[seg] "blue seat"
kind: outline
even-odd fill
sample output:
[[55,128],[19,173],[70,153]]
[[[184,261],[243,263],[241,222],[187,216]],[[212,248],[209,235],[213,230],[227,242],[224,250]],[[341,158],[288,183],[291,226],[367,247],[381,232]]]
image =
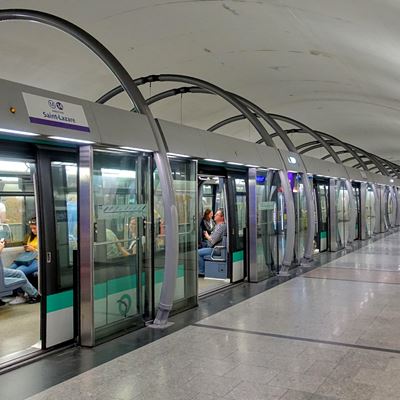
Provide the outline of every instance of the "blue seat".
[[14,292],[13,291],[21,287],[26,281],[22,279],[14,278],[9,278],[4,276],[4,271],[3,267],[0,262],[0,298],[3,297],[10,295]]
[[221,279],[228,279],[227,256],[227,236],[224,236],[220,245],[214,246],[212,252],[210,256],[204,256],[205,264],[205,277]]

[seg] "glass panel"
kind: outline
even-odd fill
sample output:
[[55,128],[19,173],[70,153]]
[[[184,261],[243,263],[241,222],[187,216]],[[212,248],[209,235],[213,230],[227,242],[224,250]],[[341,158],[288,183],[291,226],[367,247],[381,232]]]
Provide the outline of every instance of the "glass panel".
[[303,178],[301,174],[288,173],[289,178],[292,189],[294,200],[296,220],[295,252],[295,262],[299,263],[302,257],[304,256],[305,244],[307,236],[308,225],[307,218],[307,212],[306,199],[304,191],[304,186],[302,182]]
[[236,196],[235,208],[237,227],[236,231],[238,235],[238,238],[243,238],[244,234],[244,229],[247,225],[246,218],[246,183],[244,179],[235,179],[235,198]]
[[274,174],[278,174],[274,171],[258,171],[256,179],[257,218],[257,270],[259,279],[278,273],[278,258],[277,237],[276,222],[277,204],[277,195],[276,197],[277,188],[273,183]]
[[17,246],[21,245],[29,230],[26,222],[35,215],[35,206],[33,182],[32,177],[35,171],[35,167],[34,163],[5,160],[0,160],[0,238],[4,238],[7,243],[7,247]]
[[338,248],[343,248],[346,244],[348,238],[349,232],[350,213],[349,206],[349,195],[344,181],[336,181],[336,191],[337,231],[337,238]]
[[57,162],[51,162],[51,171],[53,187],[53,194],[55,214],[56,241],[57,255],[57,265],[58,289],[65,289],[73,287],[73,251],[77,249],[77,166],[75,163]]
[[145,246],[151,241],[146,237],[145,220],[149,219],[148,194],[148,175],[144,172],[149,170],[149,158],[141,155],[117,155],[94,151],[93,181],[94,213],[95,230],[94,235],[94,305],[96,338],[116,332],[127,326],[132,326],[136,318],[144,312],[143,295],[146,282],[146,275],[144,270],[149,268],[150,258],[149,246]]
[[366,197],[366,223],[367,237],[371,237],[374,231],[375,223],[375,197],[374,192],[371,186],[369,185],[367,186]]
[[[189,304],[195,304],[197,293],[197,230],[196,205],[197,189],[196,162],[189,160],[183,160],[173,159],[170,163],[173,174],[177,205],[179,230],[179,256],[174,310]],[[156,306],[159,302],[161,289],[164,278],[165,246],[164,212],[159,179],[157,170],[154,173],[154,190],[155,236],[155,244],[154,248],[155,258],[154,286],[155,300]]]

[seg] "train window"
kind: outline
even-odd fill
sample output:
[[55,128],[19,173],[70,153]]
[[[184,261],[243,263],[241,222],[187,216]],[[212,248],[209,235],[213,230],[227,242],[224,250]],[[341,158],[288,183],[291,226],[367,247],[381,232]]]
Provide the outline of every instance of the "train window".
[[53,186],[53,194],[55,209],[56,232],[59,284],[59,288],[69,288],[73,286],[72,265],[73,267],[73,251],[77,249],[77,165],[74,163],[60,162],[51,162],[51,171]]
[[21,245],[28,230],[27,221],[35,215],[35,206],[33,182],[32,178],[35,168],[34,163],[4,160],[0,160],[0,238],[4,238],[7,242],[7,247]]
[[244,229],[246,226],[246,183],[244,179],[235,179],[236,203],[235,202],[237,221],[237,225],[238,233],[239,237],[243,237],[244,233]]

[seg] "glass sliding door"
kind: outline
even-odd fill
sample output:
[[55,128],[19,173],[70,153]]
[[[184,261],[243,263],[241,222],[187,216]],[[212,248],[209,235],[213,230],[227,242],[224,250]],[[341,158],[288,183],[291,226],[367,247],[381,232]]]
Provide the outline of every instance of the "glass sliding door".
[[293,173],[289,172],[288,175],[292,190],[294,200],[296,221],[295,251],[295,263],[300,264],[301,259],[304,255],[305,245],[307,237],[308,222],[307,221],[307,208],[306,199],[304,191],[304,186],[302,182],[303,176],[299,173]]
[[[170,159],[177,204],[179,232],[179,255],[176,286],[174,304],[174,311],[195,305],[197,301],[197,242],[198,232],[196,203],[197,195],[197,165],[195,161],[190,160]],[[154,213],[155,231],[154,254],[154,300],[156,308],[159,302],[161,289],[164,278],[165,246],[166,242],[164,224],[164,214],[159,177],[156,169],[154,172]],[[205,187],[205,201],[204,205],[207,209],[208,204],[207,199],[211,198],[211,193],[209,193],[209,188]]]
[[93,154],[93,175],[92,180],[93,190],[94,242],[94,314],[95,336],[96,340],[123,330],[143,325],[143,315],[148,314],[150,306],[147,292],[149,271],[151,270],[151,233],[147,226],[147,221],[151,221],[149,201],[150,158],[143,154],[109,153],[95,150]]
[[336,235],[338,249],[345,247],[349,236],[350,209],[349,198],[349,194],[345,182],[339,179],[336,183],[336,207],[337,237]]
[[315,237],[316,243],[316,250],[319,252],[325,252],[328,248],[328,242],[329,220],[329,209],[328,205],[329,199],[329,185],[328,181],[316,180],[314,183],[314,195],[315,199],[316,221],[316,233]]
[[231,281],[234,282],[244,279],[247,273],[247,263],[245,250],[247,233],[246,235],[247,225],[247,193],[246,180],[247,179],[230,175],[228,179],[229,183],[229,189],[231,192],[231,198],[233,201],[234,207],[230,207],[228,214],[232,216],[229,220],[230,225],[229,229],[232,234],[230,238],[232,265]]
[[77,256],[78,243],[77,206],[77,191],[78,177],[77,156],[75,151],[54,151],[40,150],[38,154],[38,170],[37,181],[39,188],[39,218],[41,222],[40,241],[41,245],[40,270],[43,299],[42,311],[46,316],[45,329],[42,330],[42,339],[46,348],[77,338],[77,295],[77,275],[78,271]]
[[375,226],[375,195],[372,186],[368,184],[367,186],[366,195],[366,206],[365,204],[366,210],[366,226],[367,236],[368,238],[372,236],[374,232]]
[[273,185],[273,179],[276,171],[268,171],[258,170],[256,177],[256,222],[257,226],[256,233],[256,266],[257,270],[256,279],[261,280],[278,273],[279,260],[278,259],[277,232],[274,222],[277,208],[276,193],[276,186]]

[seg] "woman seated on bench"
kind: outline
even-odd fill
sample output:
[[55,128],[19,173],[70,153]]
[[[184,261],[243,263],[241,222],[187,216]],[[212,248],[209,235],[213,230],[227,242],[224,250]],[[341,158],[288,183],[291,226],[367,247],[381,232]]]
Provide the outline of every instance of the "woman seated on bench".
[[29,225],[31,232],[27,236],[25,240],[26,244],[25,243],[24,248],[25,252],[21,253],[16,259],[9,267],[10,269],[19,270],[23,272],[27,276],[28,276],[38,271],[38,259],[37,261],[38,253],[38,241],[37,230],[36,217],[34,217],[29,221]]
[[214,218],[216,225],[213,231],[210,236],[207,232],[204,232],[204,235],[207,240],[207,246],[209,247],[203,248],[198,250],[199,270],[199,275],[204,277],[205,269],[205,262],[204,257],[211,255],[214,246],[218,245],[223,239],[226,234],[226,224],[224,218],[224,212],[222,209],[218,209],[216,213],[214,214]]
[[[3,272],[4,278],[15,278],[23,280],[23,282],[20,287],[23,292],[27,294],[28,298],[24,296],[18,296],[14,299],[8,303],[12,305],[26,303],[24,302],[32,303],[36,303],[40,301],[40,296],[37,290],[28,280],[23,272],[19,270],[7,268],[4,268]],[[0,255],[3,250],[5,246],[5,242],[0,240]],[[3,268],[2,262],[0,257],[0,268]]]

